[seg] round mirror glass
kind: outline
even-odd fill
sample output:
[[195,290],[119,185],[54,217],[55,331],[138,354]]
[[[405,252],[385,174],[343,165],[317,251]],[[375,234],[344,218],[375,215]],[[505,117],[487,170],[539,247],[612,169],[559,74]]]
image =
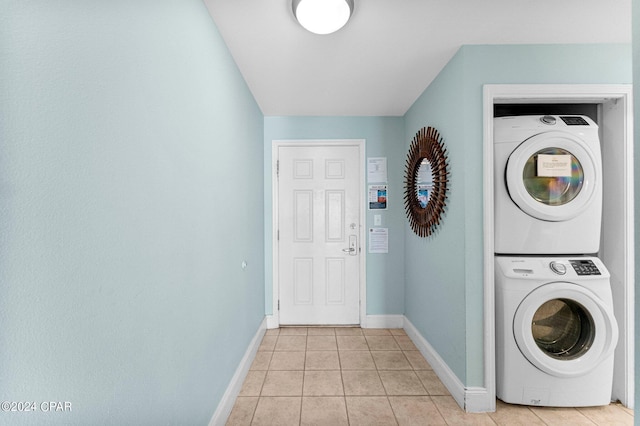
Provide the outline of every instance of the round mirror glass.
[[433,187],[433,177],[430,162],[424,157],[420,162],[418,167],[415,186],[416,196],[419,204],[422,209],[426,208],[432,193]]

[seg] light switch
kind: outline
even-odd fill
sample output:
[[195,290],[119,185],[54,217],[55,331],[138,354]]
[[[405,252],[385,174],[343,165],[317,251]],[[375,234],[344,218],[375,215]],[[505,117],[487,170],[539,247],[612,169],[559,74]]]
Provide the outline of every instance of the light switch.
[[375,215],[374,216],[374,226],[381,226],[381,215],[377,214]]

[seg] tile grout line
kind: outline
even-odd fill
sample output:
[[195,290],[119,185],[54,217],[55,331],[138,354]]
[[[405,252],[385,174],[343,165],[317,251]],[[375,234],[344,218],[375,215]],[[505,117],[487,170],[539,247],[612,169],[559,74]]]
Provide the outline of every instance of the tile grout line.
[[260,387],[260,391],[258,393],[258,398],[252,414],[252,416],[249,425],[253,424],[257,410],[258,407],[262,398],[262,394],[264,386],[266,382],[267,375],[270,370],[271,362],[272,361],[275,348],[275,346],[277,343],[277,335],[274,345],[273,349],[270,352],[269,361],[267,365],[267,368],[265,372],[264,378]]
[[[546,426],[548,426],[548,423],[543,419],[539,416],[529,407],[527,407],[527,410],[530,412],[537,418]],[[497,412],[497,407],[496,410]]]
[[300,409],[298,419],[298,425],[300,426],[302,423],[302,415],[304,396],[304,388],[306,376],[306,360],[308,340],[308,328],[305,335],[305,346],[303,367],[302,376],[302,385],[300,395]]
[[[268,373],[277,370],[272,370],[272,364],[276,351],[276,347],[282,335],[287,336],[294,336],[297,334],[281,334],[279,333],[274,336],[274,346],[268,351],[264,351],[269,354],[264,379],[259,390],[257,400],[250,417],[250,425],[256,420],[257,409],[261,401],[263,402],[266,397],[263,393]],[[393,370],[381,370],[373,357],[373,352],[366,335],[362,334],[365,340],[368,349],[363,351],[367,353],[373,362],[377,376],[381,383],[385,394],[386,399],[396,422],[399,423],[397,415],[390,400],[391,397],[398,397],[417,396],[415,395],[390,395],[380,375],[380,371],[395,371]],[[338,370],[340,373],[343,394],[342,398],[345,408],[347,419],[347,424],[351,424],[347,402],[347,397],[343,372],[343,366],[338,345],[336,331],[334,328],[332,336],[335,338],[335,348],[338,359]],[[308,329],[305,338],[302,385],[302,389],[300,399],[299,426],[302,421],[302,406],[305,398],[304,387],[307,368],[307,358],[309,350]],[[438,405],[422,380],[419,376],[421,387],[426,391],[427,398],[433,405],[436,411],[447,425],[451,424],[452,419],[446,420],[442,410],[446,407],[441,407]],[[398,341],[398,336],[392,334],[393,339],[399,348],[399,351],[408,363],[412,372],[417,375],[420,370],[412,364],[407,355],[411,348],[405,350]],[[578,407],[574,407],[575,411],[594,425],[600,425],[597,421],[581,411]],[[548,423],[530,407],[526,407],[526,410],[546,426]],[[622,410],[621,411],[632,419],[635,417],[633,412]],[[494,424],[500,424],[493,416],[489,416],[491,420]],[[356,398],[361,397],[365,397],[367,395],[352,395]],[[390,350],[392,349],[379,349],[381,351]],[[320,334],[317,336],[323,336],[326,334]],[[378,336],[374,334],[369,337]],[[444,397],[448,395],[438,395]],[[325,395],[318,395],[321,397]]]

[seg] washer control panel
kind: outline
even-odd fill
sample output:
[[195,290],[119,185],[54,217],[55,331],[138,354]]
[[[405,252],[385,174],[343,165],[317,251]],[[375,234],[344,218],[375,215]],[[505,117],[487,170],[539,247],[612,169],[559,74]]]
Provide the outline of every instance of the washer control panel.
[[559,280],[576,281],[602,282],[610,278],[609,272],[601,260],[593,256],[584,256],[576,254],[568,256],[522,256],[516,257],[495,255],[495,268],[496,278],[503,277],[515,280],[536,280],[554,282]]
[[586,275],[601,275],[600,271],[593,261],[588,259],[584,259],[580,260],[570,260],[570,262],[577,275],[581,276]]

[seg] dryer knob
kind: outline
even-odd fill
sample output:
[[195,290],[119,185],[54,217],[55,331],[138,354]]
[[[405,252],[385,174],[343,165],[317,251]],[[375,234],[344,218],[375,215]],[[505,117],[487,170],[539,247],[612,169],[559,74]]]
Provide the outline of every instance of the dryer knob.
[[556,119],[554,116],[548,115],[542,116],[540,120],[545,124],[550,125],[555,125],[556,123]]
[[557,274],[562,275],[566,274],[566,267],[564,264],[557,262],[554,261],[549,263],[550,268],[553,272]]

